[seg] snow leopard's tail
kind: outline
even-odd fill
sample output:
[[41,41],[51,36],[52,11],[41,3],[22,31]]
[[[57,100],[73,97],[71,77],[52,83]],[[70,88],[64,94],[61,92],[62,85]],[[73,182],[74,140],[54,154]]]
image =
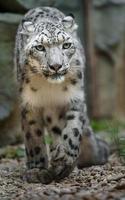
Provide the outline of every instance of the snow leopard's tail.
[[77,165],[79,167],[77,168],[89,167],[93,165],[101,165],[105,164],[108,160],[108,158],[110,154],[110,145],[109,147],[108,143],[94,135],[93,131],[90,129],[88,129],[84,134],[82,138],[80,149],[80,154]]

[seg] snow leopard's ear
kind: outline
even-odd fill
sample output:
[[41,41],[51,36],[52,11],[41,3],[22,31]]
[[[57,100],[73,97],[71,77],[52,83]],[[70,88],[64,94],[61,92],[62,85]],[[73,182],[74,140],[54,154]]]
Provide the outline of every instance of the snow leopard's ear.
[[77,30],[78,26],[75,22],[75,20],[73,14],[71,14],[67,15],[67,16],[63,18],[62,22],[65,29],[69,32],[75,32],[73,31]]
[[34,32],[35,32],[35,25],[30,21],[24,21],[22,24],[22,31],[21,29],[20,34],[28,35]]

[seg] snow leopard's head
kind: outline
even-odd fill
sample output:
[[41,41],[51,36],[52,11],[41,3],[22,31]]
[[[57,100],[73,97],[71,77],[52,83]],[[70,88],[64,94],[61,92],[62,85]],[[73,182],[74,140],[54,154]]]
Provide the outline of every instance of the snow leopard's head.
[[68,74],[70,70],[70,63],[74,54],[75,54],[76,50],[75,42],[72,36],[77,28],[77,24],[76,26],[73,16],[65,16],[64,19],[57,24],[55,24],[51,21],[43,21],[36,25],[35,26],[32,22],[26,21],[23,24],[22,34],[28,35],[27,36],[27,44],[25,48],[25,51],[28,58],[28,61],[30,64],[31,71],[35,73],[39,73],[40,75],[44,75],[48,81],[55,82],[62,82],[65,78],[66,74]]

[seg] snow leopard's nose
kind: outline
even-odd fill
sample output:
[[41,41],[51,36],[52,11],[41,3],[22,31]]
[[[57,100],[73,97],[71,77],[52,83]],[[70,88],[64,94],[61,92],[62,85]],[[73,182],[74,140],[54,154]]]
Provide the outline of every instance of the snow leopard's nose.
[[52,71],[53,70],[57,72],[60,68],[61,70],[62,65],[58,64],[53,64],[55,65],[49,65],[49,67]]

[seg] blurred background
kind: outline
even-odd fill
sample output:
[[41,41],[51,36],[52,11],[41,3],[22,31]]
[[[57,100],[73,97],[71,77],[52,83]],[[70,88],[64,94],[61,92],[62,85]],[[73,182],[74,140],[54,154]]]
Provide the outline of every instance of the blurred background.
[[20,125],[19,109],[18,100],[18,95],[16,91],[16,85],[14,81],[13,64],[13,60],[15,36],[18,25],[25,12],[30,9],[39,6],[52,6],[58,8],[66,14],[73,13],[79,26],[79,35],[84,46],[86,57],[86,78],[85,82],[86,86],[86,92],[88,108],[88,112],[91,119],[92,125],[95,131],[101,131],[110,128],[114,131],[118,128],[123,129],[125,128],[124,122],[125,114],[125,40],[125,0],[5,0],[0,0],[0,147],[6,145],[19,143],[22,139]]

